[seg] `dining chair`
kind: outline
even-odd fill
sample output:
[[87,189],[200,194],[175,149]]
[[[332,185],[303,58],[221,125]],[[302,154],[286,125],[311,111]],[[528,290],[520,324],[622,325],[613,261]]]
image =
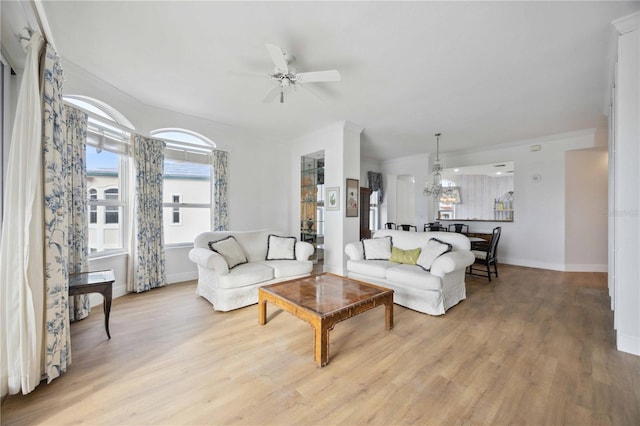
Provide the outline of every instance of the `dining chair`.
[[453,224],[449,224],[448,227],[448,231],[450,232],[463,233],[465,234],[469,232],[469,226],[466,224],[457,223]]
[[389,222],[385,223],[385,229],[397,229],[396,224],[392,222]]
[[396,229],[400,229],[404,231],[411,231],[411,228],[413,228],[414,232],[417,232],[417,227],[414,225],[404,224],[400,224],[402,225],[398,225]]
[[[475,258],[474,264],[470,265],[467,274],[471,275],[487,277],[490,283],[491,281],[491,275],[495,274],[496,278],[498,277],[497,258],[497,248],[501,233],[501,227],[493,228],[491,240],[486,243],[475,243],[472,252],[474,254]],[[486,275],[484,272],[480,273],[474,273],[473,265],[483,265],[486,270]],[[493,273],[489,266],[493,264],[494,269]]]
[[425,232],[430,231],[447,231],[447,228],[443,227],[439,222],[435,222],[431,223],[428,223],[424,225],[424,230]]

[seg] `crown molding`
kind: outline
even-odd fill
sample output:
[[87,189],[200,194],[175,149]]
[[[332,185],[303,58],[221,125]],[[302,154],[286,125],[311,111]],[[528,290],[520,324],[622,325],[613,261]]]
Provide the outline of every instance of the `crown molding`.
[[611,22],[608,53],[606,63],[606,77],[605,86],[604,103],[602,107],[602,111],[605,116],[609,116],[609,107],[611,103],[612,96],[611,92],[615,77],[615,65],[617,61],[617,51],[618,37],[624,34],[640,29],[640,11],[636,13],[619,18]]
[[640,29],[640,11],[635,13],[612,21],[612,26],[618,32],[618,36],[635,30]]

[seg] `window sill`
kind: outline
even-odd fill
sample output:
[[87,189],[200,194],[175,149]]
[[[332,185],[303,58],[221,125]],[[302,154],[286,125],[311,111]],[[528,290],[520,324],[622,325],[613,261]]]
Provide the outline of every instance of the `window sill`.
[[164,247],[166,249],[187,248],[193,248],[193,243],[187,243],[189,242],[185,243],[179,243],[165,244]]
[[105,259],[112,258],[124,255],[128,255],[128,251],[123,249],[123,250],[95,253],[89,255],[89,261],[97,260],[101,260]]

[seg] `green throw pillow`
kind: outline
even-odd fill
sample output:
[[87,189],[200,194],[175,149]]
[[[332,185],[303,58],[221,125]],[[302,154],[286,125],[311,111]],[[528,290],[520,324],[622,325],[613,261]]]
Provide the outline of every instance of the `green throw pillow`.
[[419,256],[421,252],[421,248],[418,248],[410,250],[402,250],[396,247],[392,247],[392,252],[391,256],[389,260],[395,263],[408,264],[415,265]]

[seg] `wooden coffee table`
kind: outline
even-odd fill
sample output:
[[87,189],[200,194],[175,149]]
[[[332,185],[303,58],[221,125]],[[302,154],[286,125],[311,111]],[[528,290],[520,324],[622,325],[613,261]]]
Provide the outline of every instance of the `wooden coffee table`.
[[266,306],[267,301],[309,323],[314,329],[315,334],[314,343],[314,360],[319,367],[325,366],[329,360],[329,332],[337,323],[381,305],[385,306],[385,317],[386,329],[390,330],[393,326],[393,290],[332,274],[323,274],[315,276],[268,285],[259,288],[259,324],[266,324],[267,311]]

